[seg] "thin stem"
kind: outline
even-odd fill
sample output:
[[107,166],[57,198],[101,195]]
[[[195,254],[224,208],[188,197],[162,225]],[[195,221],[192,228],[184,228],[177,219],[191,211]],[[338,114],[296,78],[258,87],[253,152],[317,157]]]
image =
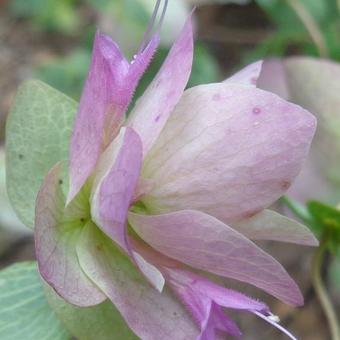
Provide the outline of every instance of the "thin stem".
[[306,225],[310,225],[311,221],[311,218],[309,214],[307,209],[301,204],[290,198],[286,196],[282,196],[284,197],[281,197],[280,201],[287,206],[288,209],[297,217],[303,221]]
[[321,241],[320,246],[317,250],[315,254],[313,259],[312,270],[312,280],[315,291],[323,309],[325,315],[327,319],[331,335],[332,340],[340,340],[340,331],[339,326],[334,308],[330,299],[328,295],[325,287],[321,277],[321,268],[327,247],[327,240],[325,236]]
[[329,52],[328,50],[322,34],[317,24],[309,13],[299,0],[286,0],[290,6],[295,12],[301,21],[304,25],[312,39],[318,50],[321,57],[325,58],[329,57]]

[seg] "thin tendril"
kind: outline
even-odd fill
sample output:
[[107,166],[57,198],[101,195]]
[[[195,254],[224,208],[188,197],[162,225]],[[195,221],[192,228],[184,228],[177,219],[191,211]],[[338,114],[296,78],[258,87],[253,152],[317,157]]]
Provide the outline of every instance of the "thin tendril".
[[290,332],[283,327],[272,319],[272,317],[270,317],[266,316],[261,313],[256,311],[251,311],[259,317],[266,321],[278,329],[289,337],[293,340],[297,340],[297,338],[293,336]]
[[161,27],[163,23],[164,19],[168,4],[168,0],[165,0],[165,1],[161,15],[156,31],[156,32],[160,32]]
[[164,19],[168,5],[168,0],[164,0],[164,2],[161,15],[159,20],[157,24],[155,24],[159,10],[162,0],[157,0],[156,4],[155,5],[153,13],[145,33],[144,36],[143,40],[139,49],[138,50],[138,54],[142,52],[148,44],[150,42],[153,32],[158,33],[159,33],[164,20]]
[[144,49],[147,44],[147,40],[149,39],[149,35],[150,35],[153,29],[156,19],[159,9],[162,0],[157,0],[150,20],[146,30],[144,34],[143,40],[139,49],[138,52],[139,53]]

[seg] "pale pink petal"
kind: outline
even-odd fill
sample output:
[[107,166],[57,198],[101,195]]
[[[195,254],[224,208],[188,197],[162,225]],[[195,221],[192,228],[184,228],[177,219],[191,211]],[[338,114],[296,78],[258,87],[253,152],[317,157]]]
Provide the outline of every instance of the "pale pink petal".
[[101,230],[126,251],[129,255],[133,257],[140,269],[160,291],[164,284],[164,279],[160,272],[153,266],[149,264],[138,254],[134,254],[130,247],[126,231],[127,213],[133,199],[136,186],[139,177],[142,159],[142,145],[139,136],[130,128],[122,128],[119,134],[102,155],[98,165],[93,184],[93,191],[91,197],[91,214],[93,220]]
[[305,162],[301,171],[287,192],[287,195],[293,198],[299,202],[304,203],[310,200],[318,200],[331,203],[332,204],[337,204],[340,200],[340,192],[335,184],[330,181],[320,167],[320,162],[312,157],[313,149],[313,142],[312,145],[311,150]]
[[130,328],[140,339],[157,340],[171,340],[175,339],[181,340],[194,339],[199,333],[191,318],[178,301],[166,289],[161,293],[152,287],[136,269],[127,257],[116,248],[113,243],[97,230],[95,226],[89,223],[82,231],[82,236],[77,248],[80,264],[85,273],[103,290],[120,312]]
[[[340,67],[338,63],[332,61],[309,57],[291,57],[293,58],[269,60],[264,62],[264,74],[260,76],[262,80],[259,85],[263,88],[282,95],[280,88],[286,87],[290,100],[304,107],[314,114],[318,121],[318,127],[308,159],[302,172],[295,182],[289,194],[302,202],[311,199],[325,200],[335,205],[339,200],[339,185],[340,133],[340,116],[339,112],[340,100],[339,94],[340,90]],[[278,67],[281,71],[277,72]]]
[[183,96],[144,163],[142,171],[143,178],[152,180],[153,188],[141,200],[151,213],[165,213],[177,210],[190,209],[203,211],[227,223],[238,221],[251,216],[269,206],[286,192],[292,182],[297,175],[308,152],[315,129],[315,118],[307,111],[298,106],[285,101],[273,94],[253,87],[248,87],[225,83],[198,86],[185,91]]
[[201,270],[205,270],[221,276],[227,277],[246,282],[264,290],[287,303],[300,306],[303,302],[303,298],[297,286],[281,265],[273,258],[258,247],[244,236],[213,217],[198,211],[180,211],[163,215],[141,215],[129,212],[129,222],[138,235],[153,248],[169,257]]
[[155,35],[143,52],[137,55],[133,62],[129,63],[124,57],[116,44],[107,36],[97,31],[94,44],[92,60],[87,79],[84,88],[75,122],[71,141],[70,154],[70,190],[68,196],[67,202],[70,202],[80,189],[93,170],[97,162],[102,149],[106,147],[115,136],[119,127],[124,119],[124,113],[129,103],[140,78],[154,53],[158,43],[159,38]]
[[44,280],[61,296],[70,303],[84,307],[98,304],[102,302],[106,299],[105,295],[101,292],[83,272],[79,265],[76,250],[76,246],[82,227],[82,217],[72,219],[69,215],[66,222],[64,212],[65,198],[62,192],[60,182],[60,164],[57,164],[48,174],[38,194],[36,208],[35,235],[36,256],[38,261],[39,271]]
[[260,60],[249,65],[244,68],[225,80],[224,81],[224,82],[229,83],[235,83],[235,84],[251,86],[255,87],[257,84],[258,79],[260,75],[263,61],[261,60]]
[[143,153],[146,154],[156,139],[163,128],[170,114],[182,95],[190,75],[193,57],[193,37],[191,15],[187,20],[183,29],[170,51],[168,56],[165,61],[160,70],[141,98],[137,102],[128,119],[127,125],[133,128],[141,137],[143,144]]
[[[327,180],[332,190],[328,194],[327,201],[333,204],[338,204],[340,197],[339,192],[340,174],[339,170],[340,164],[340,113],[339,109],[340,105],[340,84],[339,80],[340,74],[340,64],[329,60],[324,60],[308,57],[298,57],[294,58],[289,58],[284,61],[288,85],[291,93],[291,100],[305,107],[315,115],[318,121],[318,128],[311,149],[310,156],[314,169],[314,174],[319,174],[322,176],[319,182]],[[317,187],[318,183],[312,185],[321,193],[317,198],[322,199],[321,191],[325,191],[325,187]],[[305,195],[307,196],[309,182],[307,181],[299,186],[305,185]],[[300,176],[299,181],[303,180]]]
[[305,245],[314,246],[318,246],[318,241],[312,233],[310,229],[296,221],[291,219],[271,210],[266,209],[247,219],[244,219],[231,225],[232,227],[247,237],[254,240],[273,240],[283,242],[288,242]]
[[290,91],[288,87],[286,72],[282,60],[277,58],[271,58],[263,61],[262,68],[261,72],[258,79],[257,86],[260,88],[274,93],[285,99],[289,100],[291,96],[290,95]]

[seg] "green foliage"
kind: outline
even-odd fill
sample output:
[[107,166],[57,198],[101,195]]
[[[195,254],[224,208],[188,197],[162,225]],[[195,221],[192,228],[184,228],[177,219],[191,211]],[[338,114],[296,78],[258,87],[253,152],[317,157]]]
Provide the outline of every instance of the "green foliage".
[[188,86],[189,87],[195,86],[201,84],[215,82],[221,80],[218,75],[219,71],[217,63],[213,56],[205,46],[199,42],[195,43],[194,57],[192,71],[189,81]]
[[[301,23],[300,19],[293,9],[288,5],[286,0],[256,0],[257,4],[265,11],[272,21],[276,24],[279,29],[283,29],[287,31],[305,31],[304,27]],[[332,0],[328,1],[321,0],[298,0],[304,7],[312,16],[316,22],[320,24],[328,20],[329,16],[329,2],[332,2]]]
[[40,278],[37,271],[37,267],[35,262],[23,262],[8,267],[0,272],[0,340],[9,340],[70,340],[70,336],[56,316],[46,300]]
[[280,201],[287,206],[291,212],[305,223],[316,235],[320,241],[320,242],[325,243],[327,248],[334,253],[337,253],[340,249],[340,210],[335,207],[319,201],[310,201],[305,205],[302,204],[292,199],[285,196]]
[[329,249],[336,253],[340,246],[340,210],[321,202],[315,201],[311,201],[307,203],[307,207],[311,217],[310,225],[312,229],[316,232],[320,239],[322,239],[326,242]]
[[44,30],[49,31],[57,31],[66,34],[73,34],[79,29],[80,21],[76,11],[77,0],[12,0],[10,3],[10,10],[13,15],[17,17],[32,18],[33,23]]
[[35,203],[36,196],[44,177],[53,165],[59,161],[68,158],[69,141],[77,104],[73,100],[42,82],[33,80],[25,82],[20,88],[7,121],[6,132],[6,158],[7,187],[10,200],[16,212],[26,226],[34,228]]
[[47,83],[53,87],[67,94],[75,99],[79,99],[82,91],[90,61],[91,55],[91,51],[84,48],[75,50],[65,58],[56,59],[37,68],[34,75],[39,79]]
[[[280,56],[285,55],[288,49],[292,48],[300,53],[310,55],[318,55],[317,48],[313,43],[306,28],[297,14],[289,4],[287,0],[255,0],[257,4],[267,15],[269,19],[274,25],[276,29],[272,35],[261,43],[252,51],[244,56],[244,62],[249,62],[270,56]],[[330,57],[336,60],[340,60],[340,17],[336,2],[338,0],[299,0],[299,2],[309,14],[317,26],[318,26],[325,41]]]

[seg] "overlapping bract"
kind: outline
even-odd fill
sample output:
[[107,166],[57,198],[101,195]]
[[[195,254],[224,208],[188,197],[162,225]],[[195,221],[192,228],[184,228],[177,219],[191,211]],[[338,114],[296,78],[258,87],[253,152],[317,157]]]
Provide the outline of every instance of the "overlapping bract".
[[[80,306],[90,306],[109,298],[119,310],[133,332],[142,339],[214,339],[217,331],[239,336],[240,330],[224,312],[223,307],[250,311],[272,322],[268,307],[241,294],[224,288],[209,280],[202,274],[194,274],[196,269],[250,283],[293,305],[302,305],[303,299],[297,286],[279,263],[247,238],[278,240],[313,245],[317,243],[312,234],[303,226],[271,212],[264,210],[286,191],[297,174],[306,155],[315,129],[315,118],[305,110],[255,86],[261,68],[259,63],[255,63],[225,82],[200,86],[184,91],[190,73],[193,55],[192,25],[189,18],[155,79],[137,103],[128,120],[124,121],[124,114],[139,79],[156,48],[157,36],[152,39],[147,48],[130,63],[122,56],[114,42],[99,32],[96,36],[92,62],[75,123],[70,150],[70,189],[66,205],[59,181],[61,175],[58,164],[48,174],[38,195],[35,226],[37,254],[41,275],[65,300]],[[90,211],[83,213],[84,195],[90,203]]]

